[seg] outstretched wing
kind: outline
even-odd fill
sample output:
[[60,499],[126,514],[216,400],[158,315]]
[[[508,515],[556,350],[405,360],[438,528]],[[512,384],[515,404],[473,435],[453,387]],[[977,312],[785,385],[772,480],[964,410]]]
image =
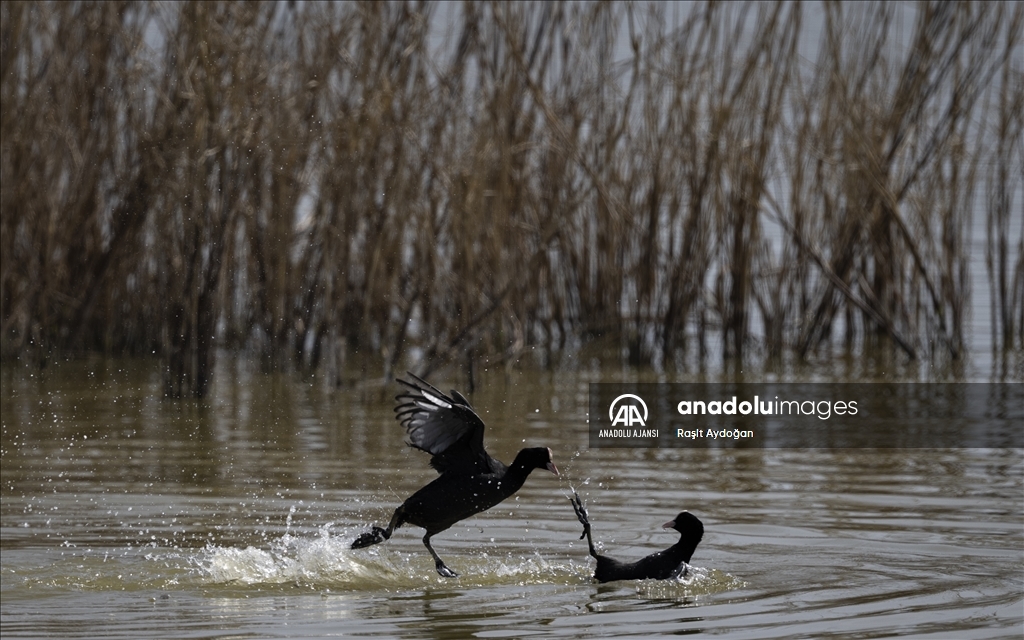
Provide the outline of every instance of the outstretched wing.
[[414,381],[397,380],[411,391],[395,396],[398,403],[395,409],[397,419],[407,431],[410,445],[432,454],[430,465],[440,473],[491,473],[491,459],[483,448],[483,438],[484,424],[463,396],[453,389],[451,398],[412,373],[407,373]]

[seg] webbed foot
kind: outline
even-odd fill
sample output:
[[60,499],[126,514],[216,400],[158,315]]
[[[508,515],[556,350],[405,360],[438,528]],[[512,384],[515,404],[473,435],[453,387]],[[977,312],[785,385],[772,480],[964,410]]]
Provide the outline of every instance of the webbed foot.
[[453,578],[458,577],[458,574],[446,566],[442,560],[438,559],[435,564],[438,574],[446,578]]
[[386,540],[390,537],[385,529],[374,526],[371,531],[361,534],[351,545],[350,549],[357,549],[366,547],[377,544]]

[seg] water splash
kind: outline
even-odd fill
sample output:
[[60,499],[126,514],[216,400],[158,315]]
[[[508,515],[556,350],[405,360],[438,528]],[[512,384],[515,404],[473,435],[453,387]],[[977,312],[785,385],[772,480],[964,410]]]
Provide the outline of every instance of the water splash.
[[192,560],[194,581],[211,586],[295,586],[333,591],[349,591],[415,588],[427,584],[466,587],[508,584],[586,584],[591,572],[585,563],[551,561],[536,553],[524,556],[510,552],[506,555],[485,553],[461,556],[456,560],[461,576],[454,581],[437,576],[428,555],[418,552],[407,553],[382,545],[367,549],[351,550],[350,546],[356,532],[345,530],[332,534],[333,522],[319,527],[319,534],[314,537],[297,536],[287,533],[271,541],[267,548],[208,545]]
[[347,532],[337,535],[331,535],[332,522],[319,527],[319,535],[311,538],[296,536],[287,532],[278,538],[270,540],[270,548],[207,546],[196,561],[196,576],[201,582],[213,584],[266,585],[357,585],[364,582],[377,583],[393,579],[402,575],[389,559],[388,554],[376,553],[355,553],[350,548],[352,536]]
[[642,597],[654,599],[680,599],[696,602],[700,597],[743,588],[747,583],[731,575],[715,569],[688,565],[685,572],[676,578],[665,580],[643,580],[635,582],[637,595]]

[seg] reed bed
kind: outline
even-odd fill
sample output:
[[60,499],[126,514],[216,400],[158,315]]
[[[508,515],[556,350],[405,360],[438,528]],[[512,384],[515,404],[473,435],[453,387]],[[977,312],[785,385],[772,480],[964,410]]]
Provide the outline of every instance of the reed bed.
[[734,367],[886,354],[895,360],[956,364],[968,355],[973,233],[984,228],[996,376],[1020,377],[1024,334],[1024,238],[1022,228],[1024,73],[1022,4],[921,2],[912,12],[894,4],[824,4],[820,33],[808,33],[809,6],[798,3],[700,3],[678,17],[658,3],[470,3],[447,7],[421,3],[5,3],[0,4],[0,353],[39,364],[85,352],[156,354],[165,362],[167,396],[203,396],[219,348],[254,353],[266,369],[296,369],[340,384],[354,360],[383,362],[386,375],[411,362],[422,372],[449,363],[465,369],[515,364],[529,351],[545,363],[567,363],[591,344],[608,346],[618,359],[670,369],[702,369],[715,359]]

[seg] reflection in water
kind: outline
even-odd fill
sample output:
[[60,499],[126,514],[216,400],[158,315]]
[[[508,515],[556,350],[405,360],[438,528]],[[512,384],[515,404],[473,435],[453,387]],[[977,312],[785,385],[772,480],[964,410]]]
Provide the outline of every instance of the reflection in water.
[[[738,637],[820,636],[824,634],[1001,637],[1018,635],[1024,620],[1020,577],[1024,568],[1024,458],[1020,449],[870,450],[589,449],[586,417],[587,375],[513,374],[488,380],[471,401],[482,410],[491,454],[509,460],[522,446],[550,445],[562,475],[557,484],[528,484],[515,497],[433,538],[439,553],[463,569],[458,580],[437,577],[414,529],[400,529],[387,545],[352,553],[347,544],[370,523],[387,517],[397,502],[435,476],[422,455],[404,446],[392,409],[394,389],[374,385],[332,392],[315,383],[254,374],[241,363],[226,361],[209,401],[163,402],[158,373],[140,362],[79,362],[51,367],[41,379],[7,368],[2,371],[2,583],[0,628],[5,638],[23,636],[144,638],[227,633],[287,636],[362,635],[451,638],[478,635],[634,636],[726,631]],[[701,518],[707,531],[691,562],[694,573],[684,581],[592,584],[593,565],[568,498],[574,488],[600,518],[600,541],[621,557],[639,557],[672,543],[660,525],[684,508]]]

